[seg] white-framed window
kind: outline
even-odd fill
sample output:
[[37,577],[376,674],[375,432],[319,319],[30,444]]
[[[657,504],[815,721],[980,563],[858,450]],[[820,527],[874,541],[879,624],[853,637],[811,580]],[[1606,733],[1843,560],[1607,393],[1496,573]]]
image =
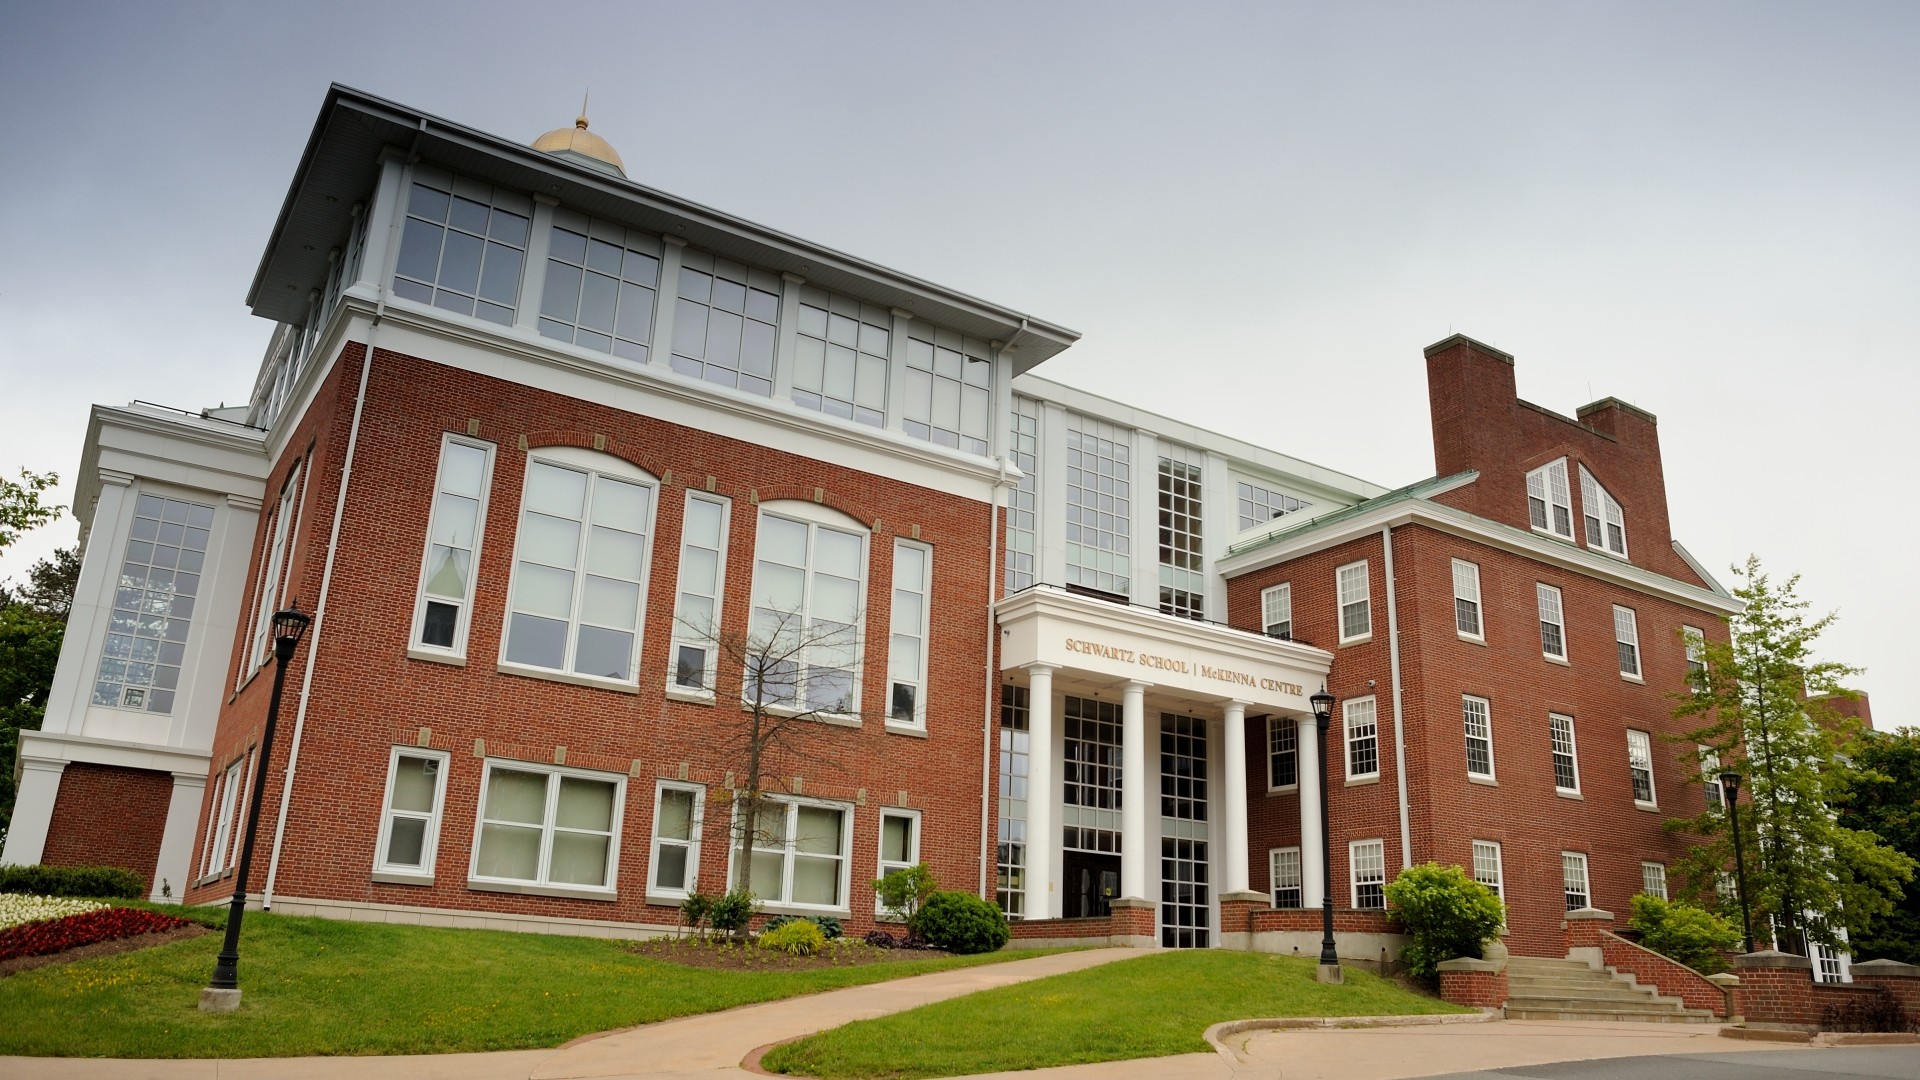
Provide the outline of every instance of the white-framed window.
[[660,779],[657,783],[647,894],[672,898],[683,898],[696,891],[706,790],[700,785]]
[[678,373],[764,397],[771,394],[782,280],[775,273],[745,266],[694,248],[684,248],[672,328],[671,368]]
[[540,334],[643,364],[648,361],[662,253],[661,242],[656,235],[599,221],[563,207],[554,210],[538,327]]
[[[751,890],[765,904],[846,911],[852,810],[843,804],[786,796],[764,795],[752,837]],[[741,884],[742,869],[735,856],[732,871],[735,886]],[[736,816],[745,809],[736,799]]]
[[1600,485],[1583,465],[1579,469],[1583,503],[1583,514],[1587,544],[1591,548],[1626,558],[1628,553],[1625,537],[1623,512],[1619,503]]
[[[1850,954],[1842,950],[1814,940],[1807,935],[1808,955],[1815,961],[1814,976],[1815,982],[1837,984],[1852,982]],[[1835,931],[1842,941],[1848,940],[1845,927],[1835,926]],[[1814,916],[1810,911],[1809,918]]]
[[213,507],[142,491],[134,500],[134,516],[118,577],[91,697],[91,705],[170,714],[179,688],[185,649],[194,616],[214,514]]
[[1474,640],[1483,640],[1480,576],[1477,564],[1454,558],[1451,563],[1455,605],[1456,629],[1460,636]]
[[1303,907],[1303,880],[1300,849],[1296,846],[1270,849],[1270,865],[1272,906],[1277,909],[1297,909]]
[[1311,506],[1311,502],[1253,483],[1237,480],[1236,485],[1238,530],[1245,531],[1280,518],[1285,515]]
[[925,698],[932,550],[925,545],[907,540],[896,540],[894,549],[892,610],[890,628],[888,723],[923,728],[926,718]]
[[1488,888],[1504,902],[1501,846],[1499,842],[1475,839],[1471,842],[1472,872],[1474,880]]
[[502,658],[505,663],[624,683],[634,682],[649,561],[655,482],[648,474],[608,455],[569,448],[548,448],[528,456]]
[[434,870],[449,755],[445,752],[396,746],[392,751],[374,867],[376,873],[409,875],[431,880]]
[[1652,768],[1651,743],[1648,732],[1629,729],[1626,733],[1627,753],[1634,801],[1637,806],[1652,807],[1656,805],[1656,798]]
[[799,406],[876,427],[885,427],[888,372],[893,319],[888,310],[803,284],[799,290],[799,321],[797,329],[792,399]]
[[859,666],[867,562],[867,532],[851,519],[808,503],[786,501],[762,504],[758,523],[748,669],[742,688],[747,700],[779,707],[838,714],[853,713],[859,700]]
[[1664,864],[1652,861],[1643,861],[1641,865],[1642,875],[1642,893],[1667,900],[1666,868]]
[[1297,744],[1297,724],[1293,718],[1270,714],[1267,719],[1268,735],[1268,788],[1269,792],[1291,790],[1297,787],[1299,775],[1299,758]]
[[1340,618],[1340,640],[1342,644],[1366,638],[1371,635],[1369,566],[1365,560],[1339,567],[1336,573]]
[[[910,868],[919,862],[921,823],[921,811],[901,808],[883,808],[880,816],[879,847],[876,877],[883,878],[891,872]],[[876,895],[876,912],[883,910]]]
[[1006,512],[1005,591],[1010,594],[1030,587],[1035,583],[1037,571],[1038,452],[1041,444],[1041,404],[1033,399],[1015,395],[1009,429],[1009,458],[1022,474],[1017,484],[1008,491]]
[[443,437],[413,623],[413,645],[462,657],[465,651],[492,470],[494,445],[449,433]]
[[726,497],[689,490],[684,511],[669,689],[699,694],[712,694],[716,671],[731,502]]
[[1492,780],[1495,776],[1489,701],[1483,698],[1467,695],[1463,699],[1463,715],[1467,769],[1469,776]]
[[998,839],[996,858],[996,898],[1003,911],[1011,917],[1024,916],[1024,879],[1031,744],[1029,728],[1030,704],[1028,688],[1006,684],[1002,689],[999,747],[1000,769]]
[[1641,677],[1641,673],[1636,614],[1632,609],[1617,605],[1612,608],[1620,673],[1623,677],[1637,679]]
[[290,472],[273,515],[272,539],[263,573],[259,579],[256,605],[252,669],[263,665],[272,655],[272,617],[285,603],[288,546],[296,537],[305,469],[297,463]]
[[1377,777],[1379,773],[1379,755],[1376,699],[1371,696],[1343,702],[1343,730],[1346,749],[1347,779],[1351,780]]
[[470,869],[470,882],[614,893],[625,782],[623,775],[487,758],[479,802],[478,834]]
[[1538,582],[1536,587],[1542,652],[1545,657],[1560,660],[1568,660],[1561,589]]
[[1579,793],[1579,782],[1574,721],[1570,716],[1550,713],[1549,717],[1553,776],[1556,791],[1574,794]]
[[527,196],[416,165],[392,287],[395,295],[504,325],[514,322],[533,205]]
[[237,818],[245,811],[243,782],[251,760],[250,752],[246,757],[234,760],[226,769],[217,783],[217,819],[213,822],[204,862],[203,877],[222,872],[233,865],[233,854],[238,838]]
[[1533,529],[1571,540],[1573,535],[1570,493],[1566,460],[1562,458],[1529,472],[1526,477],[1530,522]]
[[905,369],[901,372],[903,411],[901,429],[909,436],[977,455],[987,454],[993,393],[992,351],[987,343],[919,320],[909,322]]
[[1066,437],[1066,584],[1125,597],[1131,593],[1131,431],[1096,419],[1069,413]]
[[1264,589],[1261,594],[1263,632],[1268,636],[1284,640],[1292,640],[1291,599],[1291,582],[1284,582]]
[[1683,625],[1681,631],[1684,647],[1688,687],[1696,693],[1703,693],[1706,689],[1705,637],[1702,630],[1696,627]]
[[1349,842],[1349,857],[1352,906],[1357,909],[1385,909],[1384,887],[1386,882],[1383,839],[1368,839]]
[[1703,795],[1707,809],[1716,812],[1723,811],[1725,807],[1724,793],[1719,777],[1722,770],[1721,761],[1718,754],[1706,747],[1697,747],[1703,779]]
[[1588,877],[1588,861],[1585,853],[1562,851],[1563,889],[1566,910],[1571,911],[1584,909],[1591,906],[1591,896]]
[[1158,460],[1157,489],[1159,518],[1158,539],[1159,608],[1164,613],[1197,620],[1205,619],[1206,572],[1202,536],[1203,467],[1204,455],[1196,449],[1165,442]]

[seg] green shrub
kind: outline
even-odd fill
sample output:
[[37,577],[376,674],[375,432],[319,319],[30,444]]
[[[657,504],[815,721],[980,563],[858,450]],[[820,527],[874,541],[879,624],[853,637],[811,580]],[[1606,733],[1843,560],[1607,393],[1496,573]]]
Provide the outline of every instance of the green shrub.
[[894,870],[874,882],[878,898],[888,917],[910,924],[918,910],[939,888],[931,869],[924,862]]
[[992,952],[1004,946],[1011,936],[1005,915],[993,904],[969,893],[953,891],[936,891],[920,906],[909,926],[910,932],[926,939],[931,945],[959,954]]
[[1734,924],[1696,905],[1683,901],[1667,901],[1648,893],[1632,897],[1629,927],[1641,935],[1641,945],[1704,974],[1713,974],[1729,970],[1724,954],[1740,945],[1743,936]]
[[800,916],[783,914],[772,917],[762,926],[762,933],[774,930],[797,921],[805,921],[817,926],[828,941],[842,937],[844,933],[844,926],[841,920],[833,916],[813,915]]
[[29,893],[46,896],[122,899],[144,898],[148,889],[141,876],[125,868],[102,866],[75,866],[13,865],[0,867],[0,893]]
[[826,936],[820,926],[808,920],[796,918],[761,933],[756,943],[762,948],[783,952],[796,957],[813,956],[826,946]]
[[1400,956],[1412,974],[1425,980],[1437,977],[1437,963],[1456,958],[1481,958],[1483,943],[1496,936],[1505,919],[1503,904],[1488,887],[1472,879],[1460,866],[1445,866],[1431,862],[1405,869],[1384,889],[1390,915],[1412,938]]
[[715,930],[734,933],[744,930],[750,921],[756,905],[752,894],[744,888],[734,888],[711,903],[708,913],[709,922]]
[[698,933],[707,921],[713,906],[713,899],[696,891],[682,901],[679,911],[682,924],[691,931]]

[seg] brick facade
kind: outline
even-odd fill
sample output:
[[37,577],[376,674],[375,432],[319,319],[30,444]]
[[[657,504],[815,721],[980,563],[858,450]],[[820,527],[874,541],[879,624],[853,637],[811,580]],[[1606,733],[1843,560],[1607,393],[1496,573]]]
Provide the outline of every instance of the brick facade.
[[[288,669],[289,687],[298,687],[307,662],[316,665],[276,890],[286,896],[671,924],[678,912],[643,900],[658,776],[704,784],[708,794],[698,880],[704,891],[722,891],[729,858],[725,778],[742,763],[721,748],[736,714],[716,714],[739,696],[740,671],[720,670],[718,706],[668,698],[665,689],[685,491],[692,487],[732,498],[722,625],[746,625],[758,504],[792,498],[838,510],[870,528],[860,726],[806,725],[800,758],[773,761],[768,776],[801,779],[804,795],[852,805],[850,931],[870,926],[881,806],[903,805],[923,812],[919,853],[945,885],[973,889],[979,873],[989,512],[986,504],[483,376],[457,373],[416,357],[380,351],[371,372],[325,620]],[[636,693],[497,672],[526,461],[528,446],[596,447],[659,478]],[[561,746],[568,766],[627,776],[614,901],[471,891],[466,881],[483,766],[475,740],[489,757],[553,763]],[[496,451],[464,666],[407,657],[408,635],[443,432],[468,433],[472,420]],[[435,877],[431,886],[384,884],[370,880],[391,747],[417,745],[425,727],[430,747],[450,752]],[[929,711],[925,738],[891,732],[883,722],[894,537],[914,537],[933,549]],[[344,445],[359,369],[341,363],[277,469],[272,492],[308,446],[312,473],[292,557],[293,595],[317,596],[340,471],[333,448]],[[270,664],[226,708],[215,747],[216,768],[255,740],[265,713]],[[290,692],[266,785],[267,807],[277,808],[292,741],[294,695]],[[225,886],[208,886],[189,896],[204,901]],[[249,887],[264,887],[264,856]]]
[[[63,770],[42,860],[45,865],[103,865],[126,868],[138,874],[150,889],[157,884],[153,879],[173,786],[172,774],[76,761]],[[185,882],[168,882],[176,897],[185,892]]]

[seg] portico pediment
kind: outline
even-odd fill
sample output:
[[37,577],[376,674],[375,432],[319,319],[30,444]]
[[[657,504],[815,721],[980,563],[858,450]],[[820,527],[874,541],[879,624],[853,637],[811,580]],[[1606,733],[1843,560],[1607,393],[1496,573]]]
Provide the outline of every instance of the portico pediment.
[[1332,654],[1313,647],[1146,610],[1126,607],[1046,586],[1038,586],[1001,600],[995,607],[1001,634],[1000,668],[1005,671],[1046,664],[1087,677],[1149,683],[1184,696],[1225,701],[1235,700],[1296,714],[1310,712],[1308,696],[1323,689]]

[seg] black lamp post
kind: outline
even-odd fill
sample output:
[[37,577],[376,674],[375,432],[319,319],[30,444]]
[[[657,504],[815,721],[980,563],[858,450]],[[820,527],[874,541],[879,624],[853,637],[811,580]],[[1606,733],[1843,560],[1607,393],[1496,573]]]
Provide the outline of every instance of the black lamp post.
[[1742,926],[1745,948],[1748,953],[1754,952],[1751,917],[1749,911],[1748,890],[1744,872],[1744,861],[1737,812],[1737,798],[1742,777],[1736,772],[1728,770],[1720,773],[1718,778],[1728,812],[1736,862],[1737,885],[1742,917]]
[[296,601],[290,609],[276,612],[272,617],[276,666],[269,705],[252,790],[247,793],[248,811],[247,823],[224,940],[209,986],[202,994],[201,1007],[204,1011],[227,1012],[238,1008],[239,1001],[237,969],[239,937],[246,904],[246,892],[259,822],[267,766],[270,760],[283,691],[287,665],[311,621],[311,617],[300,611]]
[[1320,813],[1321,820],[1323,937],[1317,975],[1320,982],[1343,983],[1333,932],[1333,915],[1334,905],[1332,893],[1328,777],[1328,738],[1332,710],[1337,698],[1324,691],[1310,697],[1317,729]]

